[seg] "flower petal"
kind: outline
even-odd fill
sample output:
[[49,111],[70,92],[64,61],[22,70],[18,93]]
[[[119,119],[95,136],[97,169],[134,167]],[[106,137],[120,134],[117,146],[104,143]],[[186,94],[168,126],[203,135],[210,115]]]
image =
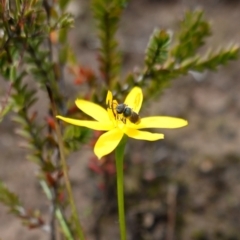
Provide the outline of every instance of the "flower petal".
[[96,104],[89,101],[84,100],[80,99],[77,99],[75,102],[75,103],[79,109],[83,111],[85,113],[93,118],[98,121],[101,122],[109,121],[108,113],[107,112],[104,108],[99,105]]
[[81,120],[73,119],[60,116],[56,116],[57,118],[62,120],[68,123],[75,125],[89,128],[94,130],[107,131],[112,129],[113,127],[112,121],[111,123],[109,120],[108,118],[108,122],[104,123],[95,121]]
[[106,105],[109,106],[109,103],[110,105],[113,99],[112,92],[110,91],[108,91],[106,99]]
[[113,100],[113,97],[111,92],[109,91],[108,91],[106,99],[107,110],[109,119],[113,122],[114,125],[116,125],[116,111],[115,109],[118,104],[116,100]]
[[96,154],[99,159],[104,156],[110,153],[116,148],[123,136],[123,132],[120,129],[116,128],[115,128],[101,135],[95,145],[94,149],[94,153]]
[[163,116],[152,116],[154,117],[150,117],[142,118],[139,124],[130,124],[131,128],[139,129],[148,128],[179,128],[187,125],[188,123],[186,120],[178,118]]
[[141,88],[137,87],[134,87],[127,96],[124,103],[130,107],[134,109],[133,110],[137,113],[138,113],[142,105],[143,97],[142,91]]
[[140,131],[136,129],[126,128],[125,130],[125,134],[132,138],[140,140],[156,141],[157,140],[162,139],[164,138],[164,134],[154,133],[149,132],[145,131]]

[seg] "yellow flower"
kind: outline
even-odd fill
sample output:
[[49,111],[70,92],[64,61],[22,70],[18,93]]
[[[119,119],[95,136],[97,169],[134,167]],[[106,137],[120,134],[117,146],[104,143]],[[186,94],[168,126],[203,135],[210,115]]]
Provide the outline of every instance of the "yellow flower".
[[[94,103],[81,99],[77,99],[75,102],[78,108],[91,117],[96,120],[79,120],[58,116],[56,117],[68,123],[75,125],[89,128],[95,130],[108,131],[101,135],[97,141],[94,148],[95,153],[99,159],[104,156],[110,153],[117,147],[123,136],[125,134],[129,137],[136,139],[142,140],[155,141],[164,138],[164,135],[159,133],[153,133],[146,131],[139,130],[139,129],[154,128],[177,128],[182,127],[187,125],[187,121],[179,118],[168,117],[164,116],[155,116],[142,118],[136,123],[131,122],[129,117],[124,117],[124,113],[119,113],[115,110],[118,105],[117,101],[113,99],[112,93],[109,90],[106,98],[107,110],[100,106]],[[123,107],[128,107],[131,113],[137,116],[141,107],[143,98],[142,90],[138,87],[134,87],[131,91],[127,96],[124,103]]]

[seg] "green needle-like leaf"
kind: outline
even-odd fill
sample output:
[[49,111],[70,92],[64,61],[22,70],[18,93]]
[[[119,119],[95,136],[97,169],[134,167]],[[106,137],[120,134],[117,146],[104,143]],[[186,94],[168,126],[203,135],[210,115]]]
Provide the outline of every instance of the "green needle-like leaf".
[[192,12],[190,11],[186,12],[185,16],[182,22],[181,23],[179,34],[177,34],[177,43],[175,47],[173,48],[171,52],[174,57],[180,62],[186,58],[194,56],[194,55],[200,46],[201,47],[204,43],[205,38],[211,34],[210,25],[207,21],[203,19],[203,11],[201,11],[197,10]]
[[170,42],[170,34],[164,30],[155,29],[154,33],[153,34],[150,39],[146,52],[145,63],[148,68],[149,69],[153,68],[155,64],[162,64],[167,60],[168,56],[168,50]]

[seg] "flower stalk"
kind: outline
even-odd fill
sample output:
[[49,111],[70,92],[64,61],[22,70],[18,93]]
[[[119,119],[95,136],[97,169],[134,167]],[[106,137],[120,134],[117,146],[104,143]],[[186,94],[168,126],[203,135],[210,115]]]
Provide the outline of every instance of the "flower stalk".
[[[57,115],[56,117],[66,122],[71,124],[96,130],[107,131],[101,135],[94,146],[94,152],[99,159],[115,150],[117,178],[117,185],[118,207],[119,220],[121,240],[126,240],[126,227],[125,222],[124,199],[123,172],[123,160],[126,138],[129,137],[140,140],[156,141],[164,138],[164,134],[158,133],[153,133],[148,131],[144,131],[141,129],[156,128],[178,128],[186,126],[188,124],[186,120],[170,117],[156,116],[140,118],[139,113],[143,99],[142,89],[135,86],[127,96],[123,104],[116,101],[113,97],[112,93],[108,90],[106,101],[107,109],[104,108],[94,103],[84,100],[79,99],[75,102],[78,108],[93,118],[95,120],[85,120],[73,119]],[[61,149],[64,146],[60,146]]]
[[117,176],[117,190],[118,206],[118,210],[119,222],[120,230],[121,240],[126,240],[126,226],[125,219],[124,200],[124,180],[123,182],[124,176],[123,172],[124,170],[124,163],[123,165],[124,157],[124,152],[127,139],[127,138],[128,137],[124,136],[119,144],[116,148],[115,153],[116,166]]

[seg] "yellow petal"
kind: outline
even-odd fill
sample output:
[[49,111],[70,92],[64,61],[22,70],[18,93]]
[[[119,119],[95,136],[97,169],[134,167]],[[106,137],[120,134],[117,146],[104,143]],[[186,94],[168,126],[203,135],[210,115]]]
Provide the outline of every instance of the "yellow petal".
[[109,103],[110,105],[113,99],[112,92],[110,91],[108,91],[106,99],[106,105],[109,106]]
[[127,96],[124,103],[130,107],[134,109],[133,110],[137,113],[139,112],[142,105],[143,97],[142,91],[141,88],[137,87],[134,87]]
[[108,91],[106,99],[107,110],[109,119],[116,125],[116,121],[115,117],[116,113],[115,108],[117,105],[117,104],[116,100],[113,100],[113,97],[111,92],[109,91]]
[[107,131],[112,129],[113,128],[112,121],[111,123],[108,119],[108,122],[104,123],[99,122],[95,121],[80,120],[68,118],[60,116],[55,116],[58,118],[68,123],[75,125],[89,128],[94,130]]
[[79,109],[83,111],[85,113],[93,118],[98,121],[101,122],[109,121],[108,113],[107,112],[104,108],[99,105],[96,104],[89,101],[84,100],[80,99],[77,99],[75,102],[75,103]]
[[94,149],[94,153],[96,154],[99,159],[104,156],[110,153],[116,148],[123,136],[123,132],[120,129],[116,128],[115,128],[101,135],[95,145]]
[[179,128],[187,125],[188,123],[186,120],[178,118],[162,116],[152,116],[154,117],[150,117],[142,118],[139,124],[131,124],[130,127],[133,128],[137,129],[150,128]]
[[125,130],[125,134],[132,138],[140,140],[156,141],[157,140],[162,139],[164,138],[164,134],[154,133],[149,132],[145,131],[140,131],[136,129],[126,128]]

